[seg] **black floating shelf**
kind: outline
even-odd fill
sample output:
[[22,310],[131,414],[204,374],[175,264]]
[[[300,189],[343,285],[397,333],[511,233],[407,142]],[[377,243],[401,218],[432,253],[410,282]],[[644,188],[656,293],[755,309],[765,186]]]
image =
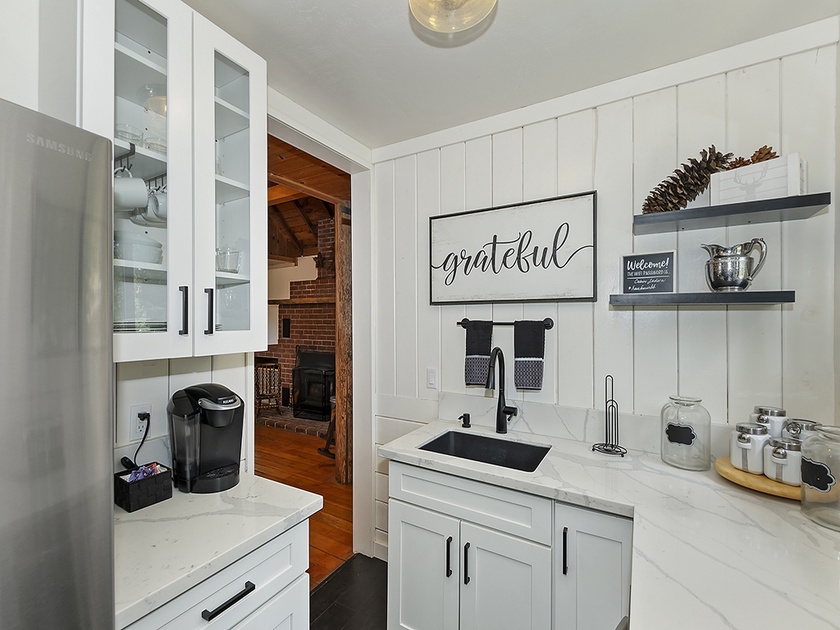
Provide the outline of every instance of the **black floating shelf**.
[[675,230],[700,229],[792,220],[808,218],[830,204],[832,195],[828,192],[804,195],[687,209],[639,215],[634,215],[634,235],[640,235],[669,232]]
[[744,292],[728,292],[676,293],[614,294],[610,295],[610,306],[644,306],[667,305],[737,305],[793,303],[795,299],[795,291],[746,291]]

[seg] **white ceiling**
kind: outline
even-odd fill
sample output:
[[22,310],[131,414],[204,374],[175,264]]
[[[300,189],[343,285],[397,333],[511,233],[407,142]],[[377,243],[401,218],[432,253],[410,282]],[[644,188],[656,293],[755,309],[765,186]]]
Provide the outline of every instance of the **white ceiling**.
[[480,36],[467,33],[467,41],[443,42],[432,40],[411,19],[407,0],[185,0],[191,6],[268,60],[268,85],[371,149],[526,106],[839,14],[840,0],[518,0],[501,0]]

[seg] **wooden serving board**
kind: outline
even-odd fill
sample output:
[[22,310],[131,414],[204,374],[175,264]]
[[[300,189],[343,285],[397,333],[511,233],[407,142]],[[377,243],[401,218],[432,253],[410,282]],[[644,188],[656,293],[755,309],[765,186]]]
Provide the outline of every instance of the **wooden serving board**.
[[715,459],[714,466],[717,473],[724,478],[736,484],[764,493],[788,499],[801,501],[801,491],[800,487],[788,485],[771,479],[765,476],[745,472],[732,466],[729,456]]

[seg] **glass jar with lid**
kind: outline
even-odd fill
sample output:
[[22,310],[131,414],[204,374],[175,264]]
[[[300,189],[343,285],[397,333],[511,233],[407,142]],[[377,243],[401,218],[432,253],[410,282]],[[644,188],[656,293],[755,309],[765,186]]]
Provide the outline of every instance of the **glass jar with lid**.
[[840,427],[835,426],[817,425],[815,434],[805,440],[802,445],[801,484],[801,508],[804,515],[817,523],[840,532],[840,484],[837,479],[840,474]]
[[708,470],[711,463],[710,443],[711,433],[711,421],[710,414],[701,404],[701,399],[689,396],[673,395],[661,410],[661,459],[672,466],[688,470]]

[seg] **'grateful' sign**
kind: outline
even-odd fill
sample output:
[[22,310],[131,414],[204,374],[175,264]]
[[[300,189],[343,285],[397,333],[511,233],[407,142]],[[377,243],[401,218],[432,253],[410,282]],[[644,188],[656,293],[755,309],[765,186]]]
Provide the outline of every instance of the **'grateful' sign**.
[[577,299],[595,301],[595,192],[543,200],[530,203],[430,218],[431,247],[430,256],[431,304],[472,302],[539,301]]

